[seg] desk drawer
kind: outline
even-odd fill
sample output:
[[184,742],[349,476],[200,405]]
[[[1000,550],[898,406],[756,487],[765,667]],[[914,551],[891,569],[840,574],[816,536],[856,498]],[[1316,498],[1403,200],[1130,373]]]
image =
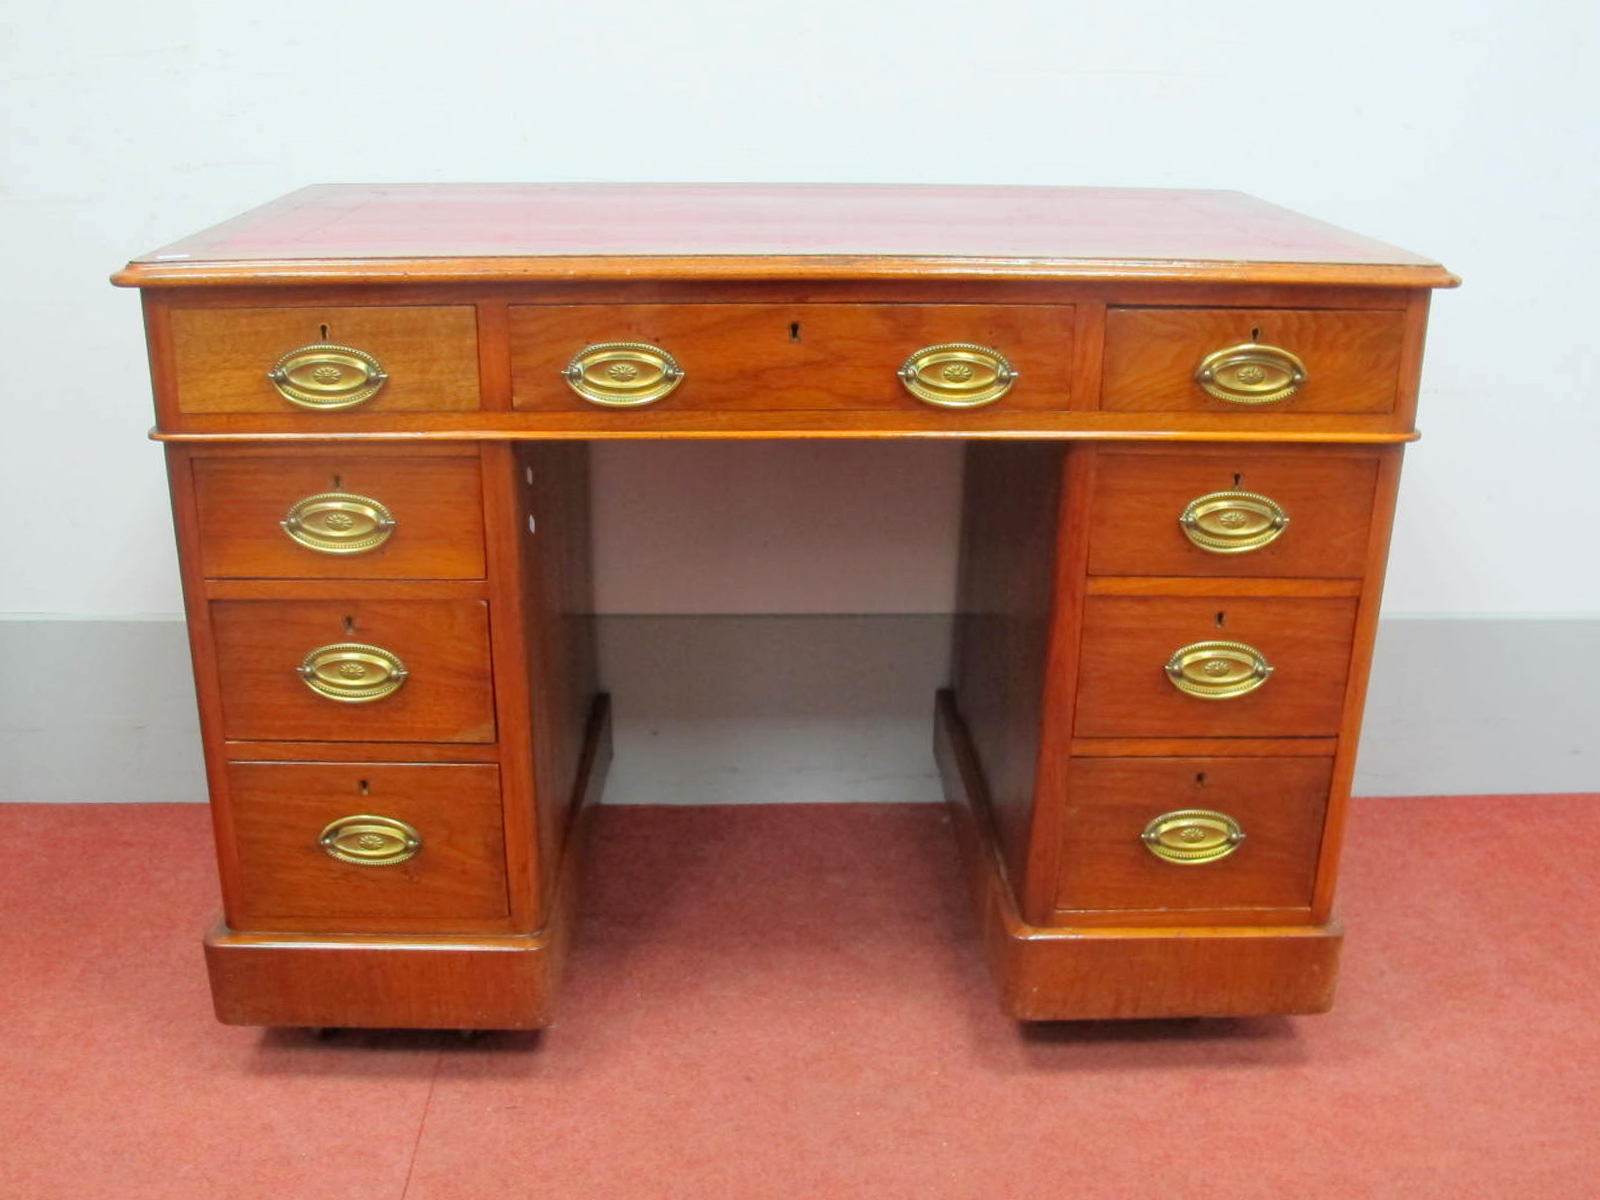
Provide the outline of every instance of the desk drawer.
[[1238,448],[1147,453],[1102,452],[1096,456],[1094,492],[1090,514],[1089,573],[1096,575],[1147,576],[1228,576],[1358,578],[1365,570],[1378,464],[1376,454],[1325,449],[1296,454]]
[[[1101,398],[1101,408],[1124,411],[1265,413],[1270,412],[1377,414],[1393,412],[1398,391],[1404,316],[1400,311],[1125,307],[1107,311]],[[1285,398],[1263,401],[1289,385],[1281,357],[1271,350],[1286,351],[1304,368],[1304,380]],[[1216,386],[1235,399],[1219,398],[1207,392],[1195,375],[1212,355]]]
[[[1339,731],[1352,649],[1356,601],[1352,599],[1297,598],[1092,596],[1086,599],[1074,731],[1076,737],[1234,737],[1333,736]],[[1188,688],[1225,693],[1216,697],[1193,694],[1174,683],[1170,665]],[[1270,670],[1263,680],[1251,671],[1254,662]]]
[[496,738],[486,605],[480,601],[399,601],[355,599],[343,601],[212,601],[211,612],[222,701],[224,738],[235,740],[488,743]]
[[330,931],[353,931],[350,923],[449,918],[465,921],[493,921],[508,913],[498,767],[491,765],[446,765],[230,763],[227,770],[240,899],[227,918],[237,929],[272,930],[277,922],[296,929],[318,920]]
[[485,569],[480,471],[477,457],[368,457],[352,451],[338,455],[266,457],[198,457],[193,465],[202,570],[208,578],[483,578]]
[[1333,762],[1326,758],[1201,758],[1077,759],[1069,765],[1055,904],[1059,911],[1168,910],[1180,914],[1185,910],[1254,909],[1304,910],[1310,906]]
[[[650,401],[651,388],[641,388],[636,398],[658,409],[926,411],[930,403],[914,396],[898,374],[919,349],[950,344],[973,344],[998,352],[1018,374],[1009,389],[985,407],[996,409],[1065,409],[1071,371],[1072,307],[1027,305],[683,304],[635,305],[513,306],[510,311],[514,408],[543,411],[593,411],[609,407],[576,393],[563,374],[586,347],[610,344],[641,344],[668,353],[683,375],[669,393]],[[985,366],[953,359],[935,366],[956,402],[984,398]],[[621,373],[619,384],[654,380],[651,364],[619,361],[606,368]],[[631,398],[618,388],[619,409]],[[963,395],[961,386],[979,389]]]
[[[476,312],[471,306],[314,307],[175,309],[170,315],[178,410],[185,413],[303,413],[309,421],[332,412],[465,411],[480,407]],[[281,365],[285,376],[277,383],[268,374]]]

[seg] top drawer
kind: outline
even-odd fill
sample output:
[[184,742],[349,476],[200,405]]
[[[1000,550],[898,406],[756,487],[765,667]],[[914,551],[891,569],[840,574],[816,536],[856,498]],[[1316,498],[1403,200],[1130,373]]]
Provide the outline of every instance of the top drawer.
[[476,457],[437,455],[378,455],[347,451],[260,456],[206,455],[194,459],[193,476],[199,527],[199,561],[207,578],[480,579],[486,572],[479,462]]
[[1382,414],[1394,411],[1399,384],[1404,315],[1401,311],[1121,307],[1107,310],[1101,407],[1108,410],[1170,412],[1208,411]]
[[1186,448],[1182,451],[1099,451],[1094,469],[1094,495],[1088,518],[1090,534],[1089,571],[1091,575],[1203,577],[1226,576],[1357,578],[1365,572],[1380,456],[1372,452],[1331,447],[1262,449],[1248,444],[1218,448]]
[[[688,304],[638,305],[522,305],[510,307],[514,409],[575,412],[648,405],[664,410],[822,410],[925,411],[929,407],[1035,410],[1066,409],[1072,362],[1073,307],[1048,305],[798,304]],[[901,375],[919,351],[955,349],[955,353],[918,357],[917,380],[934,399],[919,398]],[[1014,381],[996,390],[993,362],[960,346],[992,351],[1015,372]],[[663,353],[680,376],[662,378]]]
[[468,411],[480,407],[476,315],[472,306],[174,309],[170,315],[178,409],[185,413],[271,413],[333,411]]

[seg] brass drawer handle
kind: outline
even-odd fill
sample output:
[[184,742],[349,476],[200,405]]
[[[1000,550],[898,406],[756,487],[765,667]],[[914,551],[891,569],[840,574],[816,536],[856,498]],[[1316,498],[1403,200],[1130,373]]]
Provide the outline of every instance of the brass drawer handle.
[[1214,398],[1243,405],[1264,405],[1284,400],[1294,394],[1307,380],[1307,371],[1301,360],[1288,350],[1266,344],[1247,342],[1218,350],[1206,356],[1196,369],[1194,378],[1201,388]]
[[1233,854],[1245,839],[1245,835],[1237,821],[1227,814],[1210,810],[1178,810],[1157,816],[1148,823],[1141,836],[1143,843],[1152,854],[1165,861],[1185,865],[1201,864],[1219,861]]
[[913,353],[899,369],[898,375],[903,385],[913,396],[931,405],[954,409],[971,409],[991,404],[1003,396],[1015,382],[1019,374],[1000,351],[974,344],[950,343],[924,347]]
[[329,492],[305,497],[295,503],[280,523],[286,534],[299,545],[319,553],[352,555],[364,553],[377,548],[387,541],[396,527],[396,521],[384,505],[375,499],[351,493]]
[[684,379],[685,373],[669,352],[654,345],[643,343],[614,342],[591,345],[578,352],[561,373],[572,390],[592,404],[609,407],[636,407],[650,404],[670,394]]
[[422,840],[417,830],[408,824],[395,818],[366,814],[342,817],[324,828],[318,838],[318,843],[326,853],[339,861],[359,866],[390,866],[406,862],[422,849]]
[[1272,674],[1273,668],[1261,652],[1244,643],[1211,640],[1192,644],[1175,651],[1165,666],[1167,677],[1178,690],[1195,697],[1210,699],[1229,699],[1242,696],[1262,686]]
[[268,373],[269,380],[285,399],[302,407],[319,410],[338,410],[358,405],[377,395],[389,378],[374,355],[360,349],[329,344],[313,344],[294,350],[280,358]]
[[1245,553],[1266,546],[1280,536],[1289,523],[1289,517],[1279,505],[1266,496],[1242,491],[1223,491],[1200,496],[1190,502],[1179,517],[1179,523],[1186,537],[1196,546],[1209,552],[1221,554]]
[[348,703],[361,703],[375,701],[391,695],[405,683],[408,673],[400,659],[390,651],[376,646],[354,643],[338,643],[313,649],[298,668],[298,674],[311,690],[327,698]]

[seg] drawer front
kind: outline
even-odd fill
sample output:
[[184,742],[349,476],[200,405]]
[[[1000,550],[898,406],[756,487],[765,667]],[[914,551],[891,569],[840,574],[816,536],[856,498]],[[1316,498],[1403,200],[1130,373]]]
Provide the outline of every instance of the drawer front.
[[[222,701],[224,738],[241,740],[488,743],[495,739],[487,608],[481,601],[394,601],[359,599],[344,601],[212,601],[211,612]],[[319,688],[309,685],[301,668],[309,668]]]
[[508,915],[498,768],[492,765],[430,765],[230,763],[227,771],[239,872],[239,907],[228,915],[233,928],[271,929],[273,921],[453,918],[464,920],[493,920]]
[[[901,369],[917,351],[942,344],[974,344],[998,352],[1018,374],[1014,383],[985,409],[1065,409],[1071,368],[1072,307],[1053,306],[797,304],[682,304],[678,305],[513,306],[510,311],[514,408],[526,410],[595,411],[605,407],[574,392],[563,373],[585,347],[610,343],[641,343],[669,353],[683,374],[676,387],[649,405],[660,410],[837,410],[926,411],[931,405],[913,395],[900,377]],[[974,385],[983,381],[966,363],[953,360],[944,367],[958,383],[963,371]]]
[[[1352,647],[1356,600],[1350,599],[1090,596],[1085,605],[1074,733],[1079,737],[1333,736],[1339,731]],[[1258,651],[1272,671],[1252,690],[1217,698],[1193,695],[1175,685],[1167,669],[1177,651],[1217,641]],[[1247,652],[1211,657],[1197,651],[1179,668],[1182,676],[1206,687],[1225,687],[1238,676]],[[1213,676],[1207,667],[1219,661],[1223,669]]]
[[[479,408],[479,376],[475,309],[469,306],[340,308],[176,309],[170,313],[178,409],[185,413],[304,413],[309,420],[339,412],[461,411]],[[287,374],[284,386],[311,397],[310,407],[290,401],[268,375],[282,363]],[[384,380],[370,396],[346,407],[317,407],[343,404],[370,386],[381,372]],[[353,350],[370,359],[313,350],[320,346]]]
[[[1394,311],[1189,308],[1112,308],[1107,312],[1101,408],[1121,411],[1265,413],[1269,412],[1383,414],[1395,409],[1403,340],[1403,313]],[[1290,396],[1270,403],[1242,403],[1210,395],[1195,376],[1211,355],[1249,345],[1285,350],[1303,364],[1305,379]],[[1228,366],[1227,356],[1213,361],[1226,392],[1270,387],[1279,374],[1276,359]]]
[[1059,911],[1270,909],[1304,909],[1310,906],[1333,762],[1325,758],[1202,758],[1076,759],[1069,766],[1055,905]]
[[374,579],[483,578],[485,571],[483,521],[479,466],[476,457],[372,458],[353,453],[347,456],[224,457],[198,458],[193,465],[203,575],[212,578],[359,578]]
[[1285,455],[1241,449],[1222,452],[1099,454],[1096,459],[1094,493],[1090,515],[1090,574],[1133,576],[1232,576],[1356,578],[1364,573],[1375,493],[1377,457],[1342,453]]

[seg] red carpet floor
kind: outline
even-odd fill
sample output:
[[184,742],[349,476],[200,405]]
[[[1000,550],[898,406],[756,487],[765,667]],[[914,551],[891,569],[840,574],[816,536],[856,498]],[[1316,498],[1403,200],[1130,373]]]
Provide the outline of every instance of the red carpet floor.
[[1020,1027],[1000,1016],[981,962],[940,806],[603,809],[560,1024],[541,1035],[496,1034],[469,1045],[448,1034],[350,1032],[322,1042],[301,1031],[222,1028],[210,1016],[197,938],[215,910],[206,814],[199,806],[0,806],[0,995],[9,1025],[0,1041],[0,1196],[6,1200],[279,1197],[493,1200],[498,1197],[1010,1198],[1593,1197],[1600,1195],[1600,914],[1588,841],[1599,796],[1362,801],[1356,806],[1341,894],[1349,935],[1337,1009],[1317,1018]]

